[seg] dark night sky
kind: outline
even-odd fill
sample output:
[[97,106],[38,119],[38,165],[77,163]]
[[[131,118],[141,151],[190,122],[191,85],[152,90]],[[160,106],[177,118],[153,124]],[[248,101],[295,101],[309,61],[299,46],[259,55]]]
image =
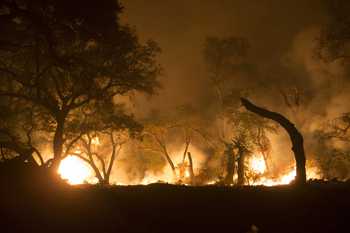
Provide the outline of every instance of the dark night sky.
[[158,56],[158,60],[165,69],[166,75],[162,80],[165,87],[158,97],[153,98],[151,102],[140,100],[140,107],[143,112],[151,108],[161,108],[166,112],[173,109],[173,106],[183,104],[189,101],[196,103],[204,96],[215,94],[208,86],[208,82],[201,52],[205,36],[217,36],[221,38],[230,37],[246,37],[250,43],[249,59],[258,69],[261,75],[269,75],[287,84],[303,83],[304,88],[317,88],[319,77],[315,72],[315,67],[310,61],[310,51],[315,44],[314,39],[322,26],[326,25],[328,19],[324,3],[319,0],[266,0],[262,1],[252,0],[220,0],[216,1],[208,0],[178,0],[174,1],[154,0],[120,0],[125,7],[124,12],[121,17],[122,21],[135,25],[140,37],[140,41],[144,43],[147,39],[153,39],[162,47],[163,53]]

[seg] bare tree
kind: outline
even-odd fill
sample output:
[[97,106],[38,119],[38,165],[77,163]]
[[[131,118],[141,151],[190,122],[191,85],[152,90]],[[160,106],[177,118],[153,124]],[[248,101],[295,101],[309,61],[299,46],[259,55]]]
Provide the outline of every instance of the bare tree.
[[292,147],[295,156],[296,164],[297,168],[296,183],[302,185],[306,184],[306,174],[305,165],[306,161],[305,157],[303,141],[303,137],[295,127],[290,121],[280,114],[273,112],[267,110],[256,106],[251,103],[247,100],[243,98],[240,99],[242,103],[246,109],[255,113],[263,117],[271,119],[279,123],[288,133],[290,137],[293,146]]

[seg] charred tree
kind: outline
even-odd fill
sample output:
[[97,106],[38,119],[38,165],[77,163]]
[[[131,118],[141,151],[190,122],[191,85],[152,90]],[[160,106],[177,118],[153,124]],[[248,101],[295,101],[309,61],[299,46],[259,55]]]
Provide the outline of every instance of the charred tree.
[[233,148],[230,148],[224,152],[227,157],[226,168],[225,183],[228,184],[232,184],[233,182],[233,177],[235,173],[235,168],[236,156],[233,150]]
[[299,131],[295,127],[290,121],[280,114],[266,110],[262,108],[256,106],[244,98],[240,98],[242,103],[246,109],[259,115],[263,117],[271,119],[279,123],[288,133],[291,139],[292,143],[292,149],[294,153],[296,162],[297,171],[295,180],[297,184],[306,184],[306,177],[305,162],[306,162],[304,149],[303,144],[303,138]]
[[187,155],[188,155],[189,165],[189,173],[191,181],[192,181],[194,176],[193,171],[193,166],[192,157],[190,152],[188,152]]
[[245,166],[244,165],[246,154],[246,150],[244,146],[239,143],[237,143],[236,146],[238,149],[238,156],[239,156],[237,160],[238,166],[237,173],[238,177],[237,184],[239,185],[243,185],[244,183],[244,170]]

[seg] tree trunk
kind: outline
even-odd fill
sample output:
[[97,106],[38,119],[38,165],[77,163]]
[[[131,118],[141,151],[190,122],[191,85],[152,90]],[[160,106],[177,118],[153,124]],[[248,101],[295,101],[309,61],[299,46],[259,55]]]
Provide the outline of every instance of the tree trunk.
[[172,170],[174,176],[177,177],[176,171],[175,167],[166,150],[166,148],[164,148],[165,153],[164,154],[166,159]]
[[192,182],[194,176],[193,171],[193,166],[192,157],[190,152],[188,152],[187,155],[188,155],[189,165],[189,173],[191,181]]
[[[17,163],[23,163],[27,160],[28,163],[36,166],[37,167],[39,166],[35,160],[32,155],[35,150],[34,146],[29,149],[24,149],[21,148],[16,151],[16,152],[20,155],[14,158],[9,160],[10,162]],[[21,151],[24,150],[23,152],[17,152],[17,151]]]
[[93,169],[95,173],[95,177],[98,179],[100,184],[108,184],[109,182],[109,176],[102,177],[102,176],[99,170],[93,161],[92,161],[88,163],[90,164],[90,165]]
[[267,174],[270,174],[268,173],[272,170],[270,170],[270,166],[268,162],[268,156],[269,154],[267,150],[266,151],[262,145],[260,145],[260,150],[262,154],[264,161],[266,169]]
[[228,151],[227,149],[227,153],[228,159],[227,157],[226,172],[227,172],[225,178],[225,183],[228,184],[232,184],[233,182],[233,177],[235,173],[235,167],[236,157],[233,151],[233,149],[229,149]]
[[62,147],[64,142],[63,137],[64,120],[58,119],[57,120],[57,125],[56,132],[55,132],[53,145],[54,157],[50,166],[50,170],[54,173],[58,173],[62,157],[62,151],[63,153]]
[[297,184],[301,184],[302,185],[306,184],[306,177],[305,162],[306,162],[303,144],[303,137],[291,122],[283,116],[277,113],[268,111],[262,108],[256,106],[251,103],[247,100],[243,98],[240,99],[242,103],[246,109],[259,115],[263,117],[271,119],[279,123],[288,133],[291,139],[292,143],[292,149],[294,153],[296,162],[297,169],[296,176],[295,180]]
[[243,185],[244,183],[244,165],[246,154],[245,148],[241,145],[238,145],[238,152],[239,156],[238,161],[238,172],[237,170],[238,179],[237,184],[239,185]]
[[186,144],[184,153],[182,161],[182,164],[184,164],[187,151],[191,140],[192,139],[188,140],[187,139],[187,134],[186,136]]

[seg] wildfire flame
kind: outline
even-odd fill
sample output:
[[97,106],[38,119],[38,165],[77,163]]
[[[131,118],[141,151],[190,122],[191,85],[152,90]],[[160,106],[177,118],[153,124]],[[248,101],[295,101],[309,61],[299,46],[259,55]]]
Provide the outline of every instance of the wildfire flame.
[[265,162],[263,156],[253,156],[251,159],[250,164],[252,169],[257,172],[264,173],[266,171],[266,167]]
[[91,139],[92,144],[96,145],[100,145],[100,142],[98,137],[95,137]]
[[[293,166],[293,170],[288,173],[283,174],[283,175],[276,179],[261,178],[258,182],[254,183],[254,185],[259,185],[272,186],[276,185],[289,184],[295,178],[296,174],[295,166]],[[250,161],[250,164],[252,169],[255,173],[259,173],[264,174],[266,171],[266,167],[264,159],[262,155],[260,156],[253,156]]]
[[[62,175],[60,176],[64,179],[67,179],[69,184],[82,184],[85,182],[83,181],[92,182],[97,182],[97,178],[93,178],[94,176],[94,172],[92,168],[85,162],[79,158],[75,156],[68,156],[63,160],[62,159],[61,164],[58,173]],[[93,139],[92,137],[92,144],[95,146],[101,145],[98,137],[94,137]],[[82,153],[80,152],[82,151],[78,150],[74,152],[77,153]]]
[[[75,156],[67,156],[61,163],[58,173],[61,174],[62,179],[67,179],[69,184],[83,184],[84,181],[91,182],[97,182],[97,178],[94,178],[95,174],[91,166],[79,158]],[[264,159],[262,155],[255,155],[250,158],[249,163],[249,170],[253,177],[255,174],[260,176],[259,180],[250,181],[250,185],[260,185],[271,186],[275,185],[288,184],[295,178],[296,174],[295,168],[290,172],[281,176],[277,179],[271,179],[266,177],[266,167]],[[147,185],[153,183],[162,182],[169,183],[173,183],[176,181],[162,180],[154,179],[145,179],[138,183],[140,185]],[[94,146],[101,144],[96,136],[93,141]],[[186,178],[189,177],[189,172],[187,168],[184,174]],[[218,181],[211,181],[206,184],[209,185],[213,185]],[[116,185],[128,185],[123,183],[119,183]],[[80,153],[80,151],[75,151],[75,153]],[[237,175],[235,175],[234,179],[237,179]]]
[[75,156],[68,156],[63,160],[62,159],[61,164],[58,173],[61,174],[62,179],[67,179],[69,184],[83,184],[84,180],[89,180],[87,179],[93,176],[93,172],[91,168],[83,161],[77,157]]

